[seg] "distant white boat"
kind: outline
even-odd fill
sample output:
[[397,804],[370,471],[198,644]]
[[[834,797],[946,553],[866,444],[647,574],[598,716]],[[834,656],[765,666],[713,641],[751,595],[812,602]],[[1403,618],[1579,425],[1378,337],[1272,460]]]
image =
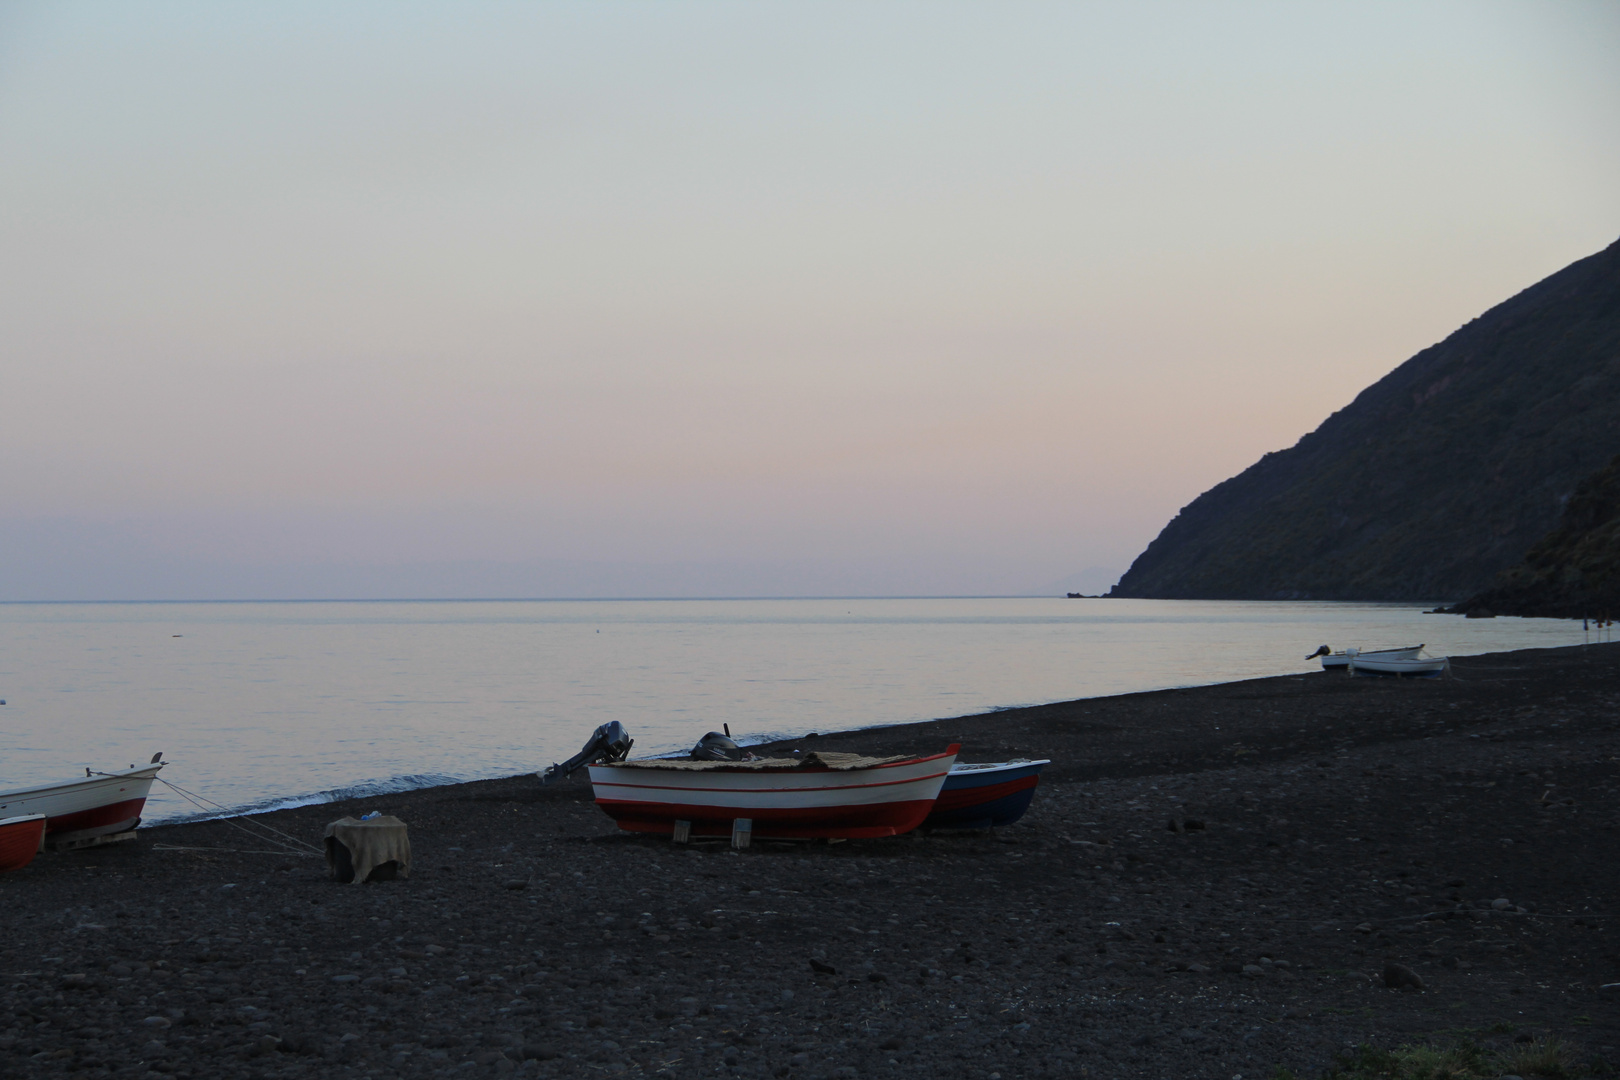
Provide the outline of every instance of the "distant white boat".
[[1326,645],[1315,655],[1320,657],[1323,670],[1342,670],[1347,668],[1352,659],[1364,658],[1373,659],[1385,658],[1404,659],[1417,657],[1425,645],[1421,644],[1417,646],[1384,648],[1369,650],[1351,648],[1338,652],[1328,652]]
[[1449,671],[1449,657],[1398,656],[1361,654],[1350,658],[1348,666],[1350,675],[1385,676],[1421,678],[1436,678]]

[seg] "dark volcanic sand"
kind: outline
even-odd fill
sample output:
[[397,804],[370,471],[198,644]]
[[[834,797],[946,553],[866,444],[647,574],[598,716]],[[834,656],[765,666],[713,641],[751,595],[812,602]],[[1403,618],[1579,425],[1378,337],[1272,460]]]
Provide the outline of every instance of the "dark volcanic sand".
[[[760,843],[746,853],[619,833],[592,804],[584,776],[547,790],[526,776],[283,812],[260,819],[314,842],[330,819],[380,808],[410,822],[417,870],[408,881],[352,887],[327,882],[320,860],[247,852],[266,848],[225,822],[145,829],[134,843],[47,857],[0,879],[0,1075],[354,1076],[521,1075],[1112,1077],[1266,1077],[1277,1064],[1312,1074],[1348,1045],[1468,1037],[1502,1047],[1519,1035],[1554,1035],[1613,1062],[1620,1033],[1616,930],[1620,645],[1480,656],[1457,662],[1454,681],[1397,682],[1315,674],[1099,699],[805,740],[797,745],[873,752],[934,751],[959,738],[966,760],[1053,757],[1029,816],[995,835],[946,835],[826,845]],[[1385,958],[1412,966],[1428,992],[1383,988]],[[1205,828],[1172,833],[1166,822],[1190,818]]]

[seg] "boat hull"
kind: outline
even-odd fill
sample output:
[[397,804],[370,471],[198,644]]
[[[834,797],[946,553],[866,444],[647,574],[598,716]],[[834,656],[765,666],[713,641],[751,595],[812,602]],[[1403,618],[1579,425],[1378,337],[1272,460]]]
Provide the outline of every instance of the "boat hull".
[[1347,652],[1334,653],[1320,658],[1323,670],[1347,670],[1352,660],[1390,658],[1396,659],[1415,658],[1424,646],[1419,646],[1372,650],[1358,653],[1353,656]]
[[46,821],[45,815],[33,814],[7,817],[0,821],[0,872],[21,869],[28,865],[43,845]]
[[1439,678],[1448,668],[1448,660],[1444,658],[1379,658],[1355,657],[1350,666],[1350,673],[1357,676],[1372,676],[1414,678]]
[[154,764],[38,787],[0,791],[0,816],[42,814],[46,816],[46,843],[52,845],[77,842],[128,831],[137,827],[153,781],[163,764]]
[[955,765],[942,787],[933,809],[923,823],[924,828],[948,828],[973,829],[1005,826],[1020,820],[1030,805],[1038,785],[1040,771],[1049,760],[998,763],[987,765]]
[[944,754],[856,769],[687,770],[613,764],[589,766],[597,805],[625,831],[672,834],[677,821],[690,822],[692,836],[728,836],[736,819],[751,819],[753,837],[866,839],[898,835],[917,828],[932,809],[955,757],[955,747]]

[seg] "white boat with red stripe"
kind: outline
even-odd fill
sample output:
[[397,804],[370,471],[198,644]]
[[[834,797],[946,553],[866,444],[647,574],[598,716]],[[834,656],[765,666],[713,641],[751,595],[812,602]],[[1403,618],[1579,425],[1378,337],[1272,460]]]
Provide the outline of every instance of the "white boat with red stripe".
[[0,818],[28,815],[46,815],[45,844],[49,847],[76,846],[89,842],[104,842],[106,838],[132,832],[138,826],[153,780],[164,764],[157,753],[149,764],[108,772],[93,772],[87,768],[85,778],[0,791]]
[[814,752],[799,758],[771,758],[746,761],[701,761],[662,759],[593,764],[588,768],[597,804],[626,831],[674,834],[677,822],[690,823],[691,836],[729,836],[737,819],[750,820],[754,837],[863,839],[898,835],[916,829],[930,813],[960,749],[953,743],[945,752],[923,757],[876,758]]

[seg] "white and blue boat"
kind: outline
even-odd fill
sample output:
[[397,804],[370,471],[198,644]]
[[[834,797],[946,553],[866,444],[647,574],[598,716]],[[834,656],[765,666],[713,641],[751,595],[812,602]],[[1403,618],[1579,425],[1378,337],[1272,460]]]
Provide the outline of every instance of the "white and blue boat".
[[1373,656],[1362,654],[1352,658],[1348,666],[1350,674],[1356,676],[1377,676],[1411,678],[1438,678],[1449,672],[1449,658],[1420,656],[1396,657],[1383,655]]
[[1332,652],[1325,644],[1307,660],[1321,656],[1321,665],[1324,670],[1346,671],[1352,661],[1358,661],[1363,658],[1370,660],[1416,658],[1425,646],[1421,644],[1417,646],[1387,647],[1363,650],[1352,647],[1339,652]]
[[1042,767],[1050,763],[1050,759],[1030,760],[1022,759],[998,763],[956,764],[952,766],[931,812],[921,825],[924,829],[939,828],[966,829],[1000,827],[1020,820],[1031,803]]

